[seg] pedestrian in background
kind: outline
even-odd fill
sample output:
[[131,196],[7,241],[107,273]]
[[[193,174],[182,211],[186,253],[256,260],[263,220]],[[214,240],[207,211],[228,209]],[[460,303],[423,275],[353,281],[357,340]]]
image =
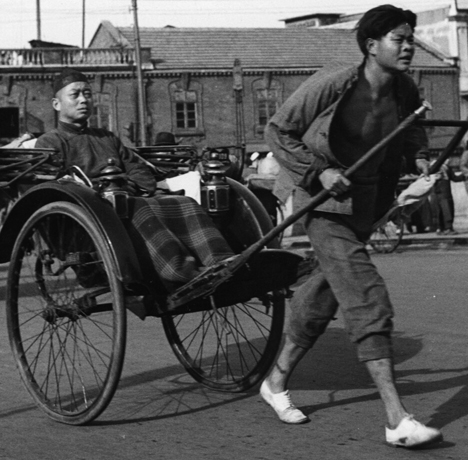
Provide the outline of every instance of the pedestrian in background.
[[460,162],[459,166],[460,170],[464,177],[465,188],[468,195],[468,141],[465,145],[465,149],[462,154],[460,158]]
[[437,175],[437,179],[435,184],[433,193],[430,198],[434,215],[433,216],[433,221],[437,228],[436,233],[440,235],[452,235],[457,234],[453,227],[455,212],[454,202],[451,187],[451,182],[459,182],[464,180],[464,174],[457,174],[453,169],[448,160],[446,160],[442,165]]

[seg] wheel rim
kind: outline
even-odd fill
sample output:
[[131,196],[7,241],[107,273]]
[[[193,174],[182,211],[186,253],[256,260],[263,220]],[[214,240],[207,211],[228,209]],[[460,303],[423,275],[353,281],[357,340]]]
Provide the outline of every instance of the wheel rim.
[[268,369],[276,355],[281,340],[284,312],[284,296],[280,293],[265,295],[263,301],[254,298],[248,302],[223,308],[179,315],[172,317],[163,317],[163,323],[170,343],[177,357],[193,377],[207,386],[224,391],[242,391],[255,385]]
[[369,242],[375,251],[382,253],[391,253],[397,248],[402,239],[404,228],[404,222],[397,216],[394,220],[390,220],[384,225],[378,228],[371,236]]
[[9,324],[10,340],[23,381],[37,404],[51,417],[65,423],[80,424],[88,422],[101,413],[112,397],[122,368],[125,343],[125,317],[120,284],[110,269],[111,260],[104,242],[95,228],[87,224],[82,211],[68,203],[63,207],[57,206],[37,212],[28,222],[21,232],[14,249],[9,275],[7,293],[7,317]]

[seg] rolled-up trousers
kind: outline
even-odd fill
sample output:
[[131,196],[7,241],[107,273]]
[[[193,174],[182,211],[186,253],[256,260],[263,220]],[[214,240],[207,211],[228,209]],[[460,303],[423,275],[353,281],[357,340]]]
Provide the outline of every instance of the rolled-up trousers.
[[310,348],[324,331],[340,307],[351,342],[356,344],[359,361],[365,361],[392,357],[391,339],[393,310],[385,284],[371,260],[365,242],[368,235],[362,234],[353,227],[353,216],[321,212],[311,212],[304,223],[318,262],[318,267],[306,282],[299,287],[292,298],[290,319],[287,332],[293,342],[304,348]]

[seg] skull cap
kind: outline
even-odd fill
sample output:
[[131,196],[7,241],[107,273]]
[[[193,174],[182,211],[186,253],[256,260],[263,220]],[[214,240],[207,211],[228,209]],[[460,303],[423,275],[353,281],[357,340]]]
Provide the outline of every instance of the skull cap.
[[89,83],[87,77],[82,73],[74,69],[69,68],[65,68],[55,79],[53,85],[54,95],[63,88],[68,85],[74,82],[82,82]]

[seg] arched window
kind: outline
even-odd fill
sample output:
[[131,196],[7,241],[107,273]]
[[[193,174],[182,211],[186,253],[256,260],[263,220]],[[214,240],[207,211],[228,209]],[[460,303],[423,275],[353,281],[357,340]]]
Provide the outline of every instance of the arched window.
[[106,93],[94,93],[93,96],[93,113],[89,120],[89,126],[97,128],[103,128],[112,131],[113,125],[111,114],[112,113],[111,104],[111,98],[110,94]]
[[96,75],[93,85],[93,113],[89,120],[89,127],[102,128],[111,131],[116,135],[119,136],[117,114],[117,86],[114,84],[109,82],[105,82],[103,76],[99,75]]
[[178,81],[172,82],[169,86],[171,104],[172,124],[172,132],[177,136],[197,136],[204,135],[204,129],[202,113],[202,86],[199,82],[192,80],[189,73],[184,73]]
[[277,89],[257,89],[256,93],[257,111],[257,122],[260,128],[265,126],[270,118],[274,115],[279,106],[279,95]]
[[254,132],[255,136],[259,137],[263,136],[264,129],[269,120],[275,113],[281,105],[282,88],[280,82],[271,78],[271,74],[266,73],[263,79],[260,79],[253,82],[254,112],[255,119]]

